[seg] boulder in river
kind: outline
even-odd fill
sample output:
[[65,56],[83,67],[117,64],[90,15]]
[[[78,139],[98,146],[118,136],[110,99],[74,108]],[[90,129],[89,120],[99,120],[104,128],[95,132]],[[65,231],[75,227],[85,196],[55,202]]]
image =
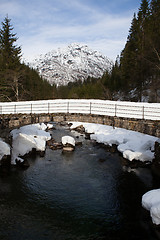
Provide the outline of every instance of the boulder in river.
[[82,134],[86,133],[85,132],[85,127],[84,129],[83,125],[80,125],[76,127],[71,129],[74,130]]
[[74,147],[71,145],[67,145],[63,147],[63,152],[73,152],[74,151]]
[[74,151],[75,147],[75,143],[76,145],[75,140],[73,137],[69,136],[63,136],[62,139],[63,148],[63,152],[70,152]]
[[64,147],[65,145],[69,144],[74,147],[75,147],[75,139],[73,137],[69,136],[63,136],[62,139],[62,143]]
[[51,140],[47,141],[47,145],[48,145],[50,149],[54,150],[61,149],[63,148],[63,144],[61,142],[57,142],[52,138]]
[[17,157],[15,161],[17,166],[24,169],[29,167],[30,165],[27,159],[23,159],[19,157],[18,158]]

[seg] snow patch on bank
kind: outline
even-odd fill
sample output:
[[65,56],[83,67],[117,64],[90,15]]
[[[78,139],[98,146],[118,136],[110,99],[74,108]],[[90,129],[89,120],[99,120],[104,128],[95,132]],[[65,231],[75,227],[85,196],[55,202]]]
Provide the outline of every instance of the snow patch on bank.
[[86,132],[88,133],[92,133],[91,135],[91,139],[95,140],[99,143],[103,143],[111,146],[115,143],[118,147],[118,151],[122,153],[124,158],[125,158],[131,161],[135,159],[144,162],[150,162],[153,160],[154,156],[154,145],[158,138],[153,136],[148,135],[133,131],[120,128],[113,128],[112,126],[108,126],[100,124],[87,123],[79,122],[70,122],[73,124],[70,129],[73,129],[81,125],[84,127]]
[[46,144],[46,140],[47,141],[51,139],[51,137],[49,133],[45,131],[47,129],[47,125],[43,123],[41,124],[35,124],[24,126],[18,129],[15,129],[11,131],[11,135],[13,140],[12,143],[12,154],[11,163],[14,164],[15,164],[16,159],[20,156],[22,156],[30,152],[34,148],[38,151],[45,151]]
[[152,217],[152,222],[157,225],[159,225],[160,223],[160,189],[154,189],[156,190],[152,190],[144,194],[142,198],[142,206],[149,211],[150,211],[151,219]]
[[2,156],[9,155],[10,155],[10,146],[1,139],[0,140],[0,160],[4,157]]

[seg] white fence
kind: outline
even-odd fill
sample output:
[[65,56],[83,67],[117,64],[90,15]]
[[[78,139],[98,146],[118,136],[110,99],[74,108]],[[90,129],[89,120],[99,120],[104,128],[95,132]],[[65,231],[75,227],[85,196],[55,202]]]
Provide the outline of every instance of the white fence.
[[0,102],[0,114],[15,114],[20,113],[24,114],[25,113],[29,114],[38,113],[36,114],[45,113],[75,113],[90,114],[103,115],[120,117],[131,118],[143,119],[160,120],[160,103],[147,103],[127,102],[100,100],[71,100],[66,99],[64,100],[48,100],[36,101],[14,102]]

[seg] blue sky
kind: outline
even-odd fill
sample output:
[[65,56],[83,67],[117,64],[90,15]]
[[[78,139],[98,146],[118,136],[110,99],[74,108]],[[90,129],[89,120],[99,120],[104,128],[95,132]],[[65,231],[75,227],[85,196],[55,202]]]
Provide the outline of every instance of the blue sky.
[[86,44],[91,48],[99,51],[103,54],[114,60],[124,47],[134,12],[137,12],[141,2],[140,0],[31,0],[0,0],[0,21],[2,22],[7,14],[11,18],[11,22],[14,28],[14,32],[17,33],[18,41],[18,45],[21,45],[24,58],[31,60],[38,54],[45,53],[58,47],[62,47],[74,42],[78,42]]

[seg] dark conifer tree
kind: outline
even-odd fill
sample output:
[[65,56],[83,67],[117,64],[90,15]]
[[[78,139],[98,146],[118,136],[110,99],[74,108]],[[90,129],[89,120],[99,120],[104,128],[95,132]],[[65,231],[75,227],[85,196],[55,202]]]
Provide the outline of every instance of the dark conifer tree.
[[115,63],[112,67],[112,69],[110,77],[109,77],[106,85],[108,86],[111,92],[113,92],[121,90],[122,87],[121,82],[120,64],[120,59],[118,55],[115,62]]
[[[150,25],[150,43],[152,50],[154,54],[155,59],[155,63],[158,63],[160,58],[159,59],[160,53],[160,0],[152,0],[151,3],[151,8]],[[157,66],[158,68],[158,65]]]
[[146,86],[148,87],[148,83],[149,69],[147,59],[148,44],[147,37],[147,32],[148,30],[150,13],[148,0],[142,0],[141,5],[139,9],[137,20],[138,24],[138,46],[137,65],[137,70],[139,77],[140,78],[136,78],[137,82],[136,83],[138,99],[140,101],[142,101],[143,91],[144,91]]
[[15,44],[18,39],[15,33],[12,33],[13,29],[12,24],[11,26],[11,21],[7,16],[2,23],[2,28],[0,31],[0,42],[1,54],[3,65],[4,68],[11,69],[15,68],[20,62],[21,52],[21,48]]
[[152,0],[150,6],[150,13],[151,11],[150,18],[150,22],[148,36],[148,41],[149,45],[148,52],[148,57],[147,59],[150,65],[151,74],[150,75],[150,90],[151,94],[150,101],[160,101],[160,0]]
[[15,33],[13,33],[13,26],[11,25],[11,21],[7,16],[2,23],[2,27],[0,30],[0,101],[8,101],[31,100],[51,98],[54,95],[52,91],[55,90],[55,86],[53,89],[47,81],[42,79],[35,70],[31,69],[27,65],[20,63],[21,57],[21,47],[17,46],[16,43],[18,38],[17,38]]
[[[0,94],[7,95],[8,99],[9,98],[13,99],[17,101],[19,100],[19,84],[21,73],[20,68],[21,64],[20,63],[21,52],[21,48],[15,45],[18,38],[17,38],[15,33],[12,32],[13,28],[11,24],[11,20],[7,16],[2,23],[2,28],[0,31],[0,39],[1,59],[1,73],[3,76],[2,80],[1,78],[1,83],[3,91],[4,92]],[[6,91],[5,92],[3,86],[5,86]]]
[[136,87],[137,75],[137,65],[138,65],[137,61],[138,51],[139,51],[138,46],[138,21],[136,15],[137,14],[134,14],[129,33],[125,47],[121,54],[120,65],[121,76],[122,80],[121,81],[127,92],[129,92],[131,89]]
[[[157,49],[156,45],[154,41],[159,43],[160,41],[157,41],[158,31],[160,31],[159,22],[156,23],[157,30],[153,28],[155,23],[153,20],[153,12],[156,12],[156,18],[158,18],[157,16],[160,16],[160,11],[158,14],[158,8],[160,0],[153,0],[151,3],[151,8],[148,0],[142,0],[137,16],[137,18],[135,14],[134,16],[131,25],[128,38],[123,52],[122,50],[120,67],[123,84],[128,87],[128,93],[130,90],[133,94],[134,89],[134,99],[132,100],[142,101],[143,93],[144,95],[144,90],[149,88],[149,85],[151,80],[151,76],[153,76],[151,68],[152,62],[153,60],[150,59],[153,51],[157,53]],[[153,11],[153,7],[155,10]],[[152,45],[152,50],[151,48]]]

